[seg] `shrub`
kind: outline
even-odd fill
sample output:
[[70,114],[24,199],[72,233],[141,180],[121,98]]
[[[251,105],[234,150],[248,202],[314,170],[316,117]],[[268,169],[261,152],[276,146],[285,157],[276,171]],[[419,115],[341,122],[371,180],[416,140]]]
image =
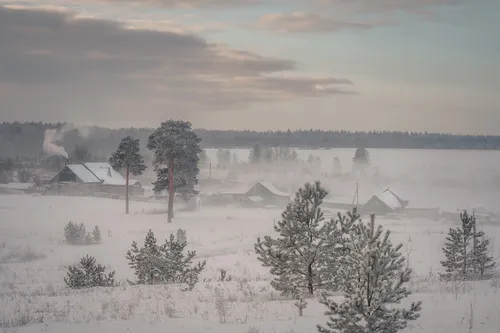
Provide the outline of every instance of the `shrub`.
[[99,227],[96,225],[92,233],[92,237],[94,242],[96,243],[100,243],[102,239],[101,237],[101,233]]
[[91,234],[86,232],[86,228],[84,224],[79,225],[70,221],[64,228],[64,232],[67,244],[74,245],[90,245],[100,243],[102,239],[101,236],[99,227],[95,225],[95,227]]
[[113,271],[106,275],[105,272],[106,267],[96,263],[95,258],[87,255],[81,259],[78,266],[69,266],[69,271],[66,278],[64,278],[65,283],[72,289],[78,289],[96,287],[110,287],[115,286],[114,276],[116,271]]
[[163,245],[157,245],[157,241],[153,233],[150,229],[146,236],[143,248],[138,248],[137,243],[133,241],[131,250],[128,251],[126,257],[129,261],[129,266],[135,270],[135,274],[138,278],[137,283],[142,284],[177,283],[187,283],[191,291],[199,279],[199,275],[206,265],[206,261],[200,262],[193,266],[192,261],[196,255],[196,251],[188,251],[187,254],[182,253],[187,244],[186,239],[180,239],[172,234],[170,236]]
[[74,245],[82,244],[85,240],[87,235],[85,226],[83,224],[77,225],[79,224],[72,223],[71,221],[65,226],[64,231],[67,244]]

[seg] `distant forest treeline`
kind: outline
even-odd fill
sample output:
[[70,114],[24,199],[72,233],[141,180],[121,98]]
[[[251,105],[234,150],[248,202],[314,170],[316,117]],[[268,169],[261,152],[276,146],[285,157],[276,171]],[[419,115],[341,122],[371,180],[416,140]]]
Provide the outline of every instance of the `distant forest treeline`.
[[[304,149],[327,148],[355,148],[359,147],[372,148],[415,149],[467,149],[490,150],[500,149],[500,136],[468,135],[458,135],[434,133],[420,133],[389,131],[354,132],[350,131],[325,131],[317,130],[273,131],[260,132],[256,131],[212,130],[199,129],[195,131],[202,137],[202,148],[250,148],[257,144],[264,147],[269,146],[295,147]],[[67,130],[59,143],[69,152],[73,150],[76,145],[86,147],[93,156],[107,157],[115,150],[123,136],[129,135],[139,138],[143,149],[146,145],[148,136],[152,133],[153,128],[131,128],[115,129],[93,126],[84,131],[73,129]],[[60,128],[66,124],[59,123],[55,124],[38,122],[22,123],[17,122],[9,123],[5,122],[0,124],[0,157],[38,157],[44,154],[43,150],[44,134],[46,129]]]

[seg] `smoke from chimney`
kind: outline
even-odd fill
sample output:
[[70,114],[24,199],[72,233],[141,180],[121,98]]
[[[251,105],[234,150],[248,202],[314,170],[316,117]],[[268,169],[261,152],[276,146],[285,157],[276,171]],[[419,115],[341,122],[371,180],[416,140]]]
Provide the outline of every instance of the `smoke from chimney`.
[[82,126],[80,127],[76,127],[72,125],[64,125],[59,129],[49,129],[45,130],[43,148],[46,153],[50,155],[63,156],[68,160],[68,154],[65,149],[61,146],[56,143],[62,141],[66,133],[72,130],[77,129],[81,137],[86,138],[90,133],[91,128]]
[[62,129],[58,131],[57,129],[47,129],[44,134],[44,139],[43,148],[46,153],[50,155],[63,156],[68,159],[68,154],[64,148],[64,147],[58,145],[56,142],[62,139],[64,135],[64,133]]

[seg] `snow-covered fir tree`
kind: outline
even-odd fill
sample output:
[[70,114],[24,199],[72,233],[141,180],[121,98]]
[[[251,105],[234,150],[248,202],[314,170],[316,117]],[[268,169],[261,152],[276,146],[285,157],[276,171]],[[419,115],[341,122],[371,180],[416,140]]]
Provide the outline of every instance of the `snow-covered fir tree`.
[[126,214],[129,214],[129,180],[130,174],[135,176],[142,175],[146,168],[143,157],[140,154],[139,139],[135,139],[130,136],[125,136],[121,141],[116,152],[114,152],[109,160],[112,167],[118,171],[124,169],[125,171],[126,184],[125,188],[126,194],[125,193],[126,201]]
[[[194,188],[197,183],[197,176],[199,172],[199,155],[202,151],[199,144],[202,139],[191,129],[191,123],[182,121],[170,120],[162,123],[149,137],[147,147],[154,152],[154,167],[157,174],[157,180],[154,184],[154,188],[157,194],[168,189],[168,222],[172,222],[173,216],[173,212],[174,197],[176,193],[180,194],[186,200],[197,193]],[[170,185],[170,179],[172,182],[172,189]]]
[[100,230],[97,224],[92,232],[92,236],[93,242],[98,243],[100,243],[102,239]]
[[279,238],[274,238],[266,235],[262,241],[259,237],[255,246],[255,250],[263,266],[271,268],[270,272],[275,276],[270,284],[284,295],[290,295],[296,297],[306,294],[313,295],[316,290],[320,288],[334,289],[335,275],[332,266],[337,264],[341,257],[345,236],[359,219],[359,215],[355,211],[346,218],[328,221],[324,219],[322,211],[320,207],[328,193],[326,189],[319,182],[314,184],[306,183],[304,187],[298,190],[292,203],[288,204],[286,209],[282,214],[282,218],[275,226],[275,231],[279,234]]
[[183,232],[178,233],[181,237],[176,237],[172,234],[162,245],[158,245],[153,232],[149,230],[142,248],[138,248],[137,243],[132,242],[132,249],[127,252],[127,257],[130,267],[134,269],[138,284],[178,283],[187,283],[191,289],[198,280],[198,276],[205,267],[206,263],[205,261],[193,265],[193,260],[196,255],[196,251],[189,251],[184,255],[184,250],[187,245]]
[[330,300],[326,294],[322,296],[321,302],[329,309],[326,313],[329,317],[326,327],[318,325],[318,331],[322,333],[394,333],[407,327],[408,321],[418,319],[421,308],[421,302],[412,303],[408,309],[397,307],[401,300],[409,296],[410,292],[404,285],[410,280],[411,269],[405,267],[405,259],[400,251],[402,244],[393,246],[389,238],[391,232],[387,231],[384,235],[381,226],[375,227],[375,219],[373,214],[368,225],[360,224],[355,227],[352,234],[353,238],[349,243],[345,261],[342,266],[331,268],[338,270],[344,296],[344,301],[340,303]]
[[491,253],[490,244],[490,240],[485,237],[484,232],[479,232],[476,241],[473,257],[475,258],[473,263],[475,268],[474,272],[476,277],[480,279],[491,278],[496,272],[496,263],[493,257],[489,254]]
[[469,215],[466,210],[460,214],[461,222],[460,227],[454,228],[450,228],[443,251],[446,259],[440,262],[445,269],[441,276],[444,280],[464,280],[488,277],[491,273],[495,265],[493,258],[489,254],[489,242],[482,231],[477,231],[477,222],[475,216]]
[[357,148],[355,152],[355,156],[353,158],[353,172],[358,173],[364,173],[365,171],[369,166],[371,162],[370,154],[366,148]]
[[89,288],[94,287],[110,287],[115,285],[114,277],[115,271],[105,274],[106,267],[96,263],[95,258],[87,255],[81,259],[79,265],[75,266],[69,266],[67,275],[64,279],[67,286],[73,289]]

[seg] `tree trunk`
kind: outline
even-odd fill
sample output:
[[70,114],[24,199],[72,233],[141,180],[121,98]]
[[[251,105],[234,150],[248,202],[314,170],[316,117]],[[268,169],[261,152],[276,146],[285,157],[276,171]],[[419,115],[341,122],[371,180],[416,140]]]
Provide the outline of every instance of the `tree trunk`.
[[169,174],[168,176],[169,186],[168,208],[168,223],[172,223],[173,215],[174,195],[174,165],[174,156],[170,157],[170,161],[168,170]]
[[477,251],[477,245],[476,222],[474,214],[474,210],[473,213],[473,242],[472,257],[473,273],[476,274],[477,274],[477,258],[478,260]]
[[129,168],[127,165],[126,172],[126,194],[125,192],[126,200],[126,213],[128,216],[129,212]]
[[314,294],[313,278],[312,265],[313,264],[309,264],[308,267],[307,281],[308,285],[308,291],[311,296],[315,295]]

